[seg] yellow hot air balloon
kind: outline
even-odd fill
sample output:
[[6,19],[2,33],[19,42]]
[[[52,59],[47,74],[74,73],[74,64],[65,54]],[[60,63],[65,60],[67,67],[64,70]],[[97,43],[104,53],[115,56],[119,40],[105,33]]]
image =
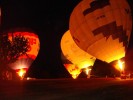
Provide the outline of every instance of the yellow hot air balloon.
[[126,47],[127,49],[128,45],[132,28],[132,23],[131,10],[129,5],[128,4],[127,0],[82,0],[73,10],[70,17],[69,26],[70,32],[75,42],[80,48],[98,59],[109,63],[115,60],[118,60],[124,57],[125,57]]
[[14,61],[16,62],[10,64],[10,67],[15,70],[16,70],[17,73],[21,76],[22,76],[22,73],[26,73],[26,72],[29,68],[33,62],[36,58],[39,52],[40,48],[40,43],[38,35],[33,32],[33,31],[25,29],[26,28],[21,28],[17,29],[13,29],[10,31],[9,29],[8,34],[8,36],[11,41],[12,41],[13,37],[21,35],[19,36],[23,36],[28,39],[29,45],[30,43],[30,48],[26,53],[26,55],[20,56],[17,61]]
[[62,62],[67,71],[69,72],[73,79],[77,79],[80,74],[82,71],[80,68],[67,59],[63,54],[62,52],[61,55]]
[[62,37],[61,42],[61,48],[63,53],[66,58],[74,64],[78,66],[80,69],[90,67],[88,66],[93,66],[94,62],[95,62],[96,58],[90,55],[78,47],[72,38],[72,37],[69,30],[67,31],[66,31]]

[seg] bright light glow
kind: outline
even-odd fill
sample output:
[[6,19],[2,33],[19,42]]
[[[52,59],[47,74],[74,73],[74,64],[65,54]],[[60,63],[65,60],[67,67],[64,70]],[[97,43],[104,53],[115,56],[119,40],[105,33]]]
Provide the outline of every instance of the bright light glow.
[[85,68],[85,71],[86,75],[90,74],[91,70],[90,68]]
[[118,60],[118,64],[121,71],[124,71],[124,67],[123,64],[125,63],[120,60]]
[[33,61],[33,59],[27,58],[22,58],[20,59],[19,59],[15,62],[10,64],[10,67],[15,70],[17,69],[26,68],[28,69],[29,68]]
[[27,71],[28,70],[24,68],[20,68],[22,69],[19,69],[16,71],[20,78],[23,79],[23,78]]
[[122,72],[123,72],[125,68],[124,63],[124,61],[118,60],[118,62],[115,66],[116,69]]
[[19,76],[22,77],[23,77],[23,75],[27,72],[25,70],[21,69],[20,70],[18,73]]
[[87,76],[87,78],[90,78],[91,70],[93,70],[89,67],[87,67],[83,69],[84,72]]
[[72,74],[72,78],[74,79],[78,79],[76,78],[80,75],[78,74],[74,73],[76,74]]
[[35,80],[36,78],[27,77],[27,80]]
[[92,65],[92,63],[93,62],[89,61],[86,60],[81,62],[77,65],[81,68],[89,68],[87,67]]

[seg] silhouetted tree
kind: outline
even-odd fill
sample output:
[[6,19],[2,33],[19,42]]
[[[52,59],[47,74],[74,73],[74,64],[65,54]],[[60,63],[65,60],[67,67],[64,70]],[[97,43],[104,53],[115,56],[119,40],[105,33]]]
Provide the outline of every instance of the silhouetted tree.
[[20,35],[12,37],[12,39],[9,39],[8,35],[0,35],[0,78],[3,79],[1,78],[6,77],[5,73],[4,72],[8,70],[6,69],[10,69],[8,66],[9,64],[15,62],[19,57],[23,55],[27,55],[26,53],[29,49],[30,46],[29,45],[28,39],[23,36]]

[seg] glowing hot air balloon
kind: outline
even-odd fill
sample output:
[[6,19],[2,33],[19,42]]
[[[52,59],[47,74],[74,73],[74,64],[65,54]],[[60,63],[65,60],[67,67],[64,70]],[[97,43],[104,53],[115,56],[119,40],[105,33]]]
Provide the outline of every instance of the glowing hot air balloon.
[[96,58],[90,55],[78,47],[72,38],[72,37],[69,30],[67,31],[66,31],[62,37],[61,42],[61,48],[63,53],[66,58],[74,64],[78,66],[80,69],[90,67],[88,66],[93,66],[94,62],[95,62]]
[[17,61],[14,61],[16,62],[10,64],[10,67],[15,70],[16,70],[16,71],[21,77],[23,76],[22,73],[26,73],[27,69],[28,70],[32,63],[36,58],[38,54],[40,47],[40,43],[38,35],[33,32],[32,31],[21,28],[17,29],[14,29],[10,31],[8,31],[8,35],[10,40],[14,39],[13,38],[13,37],[18,36],[22,36],[26,38],[26,40],[27,38],[30,46],[29,48],[30,48],[26,53],[26,55],[20,56]]
[[128,4],[127,0],[82,0],[73,10],[70,17],[69,26],[70,32],[76,44],[83,50],[87,52],[93,56],[101,60],[109,63],[113,61],[121,59],[121,58],[125,57],[126,48],[128,47],[129,40],[132,28],[132,20],[130,7]]
[[77,79],[79,75],[82,71],[82,70],[70,61],[62,54],[64,53],[61,53],[61,56],[62,62],[67,71],[69,72],[73,79]]

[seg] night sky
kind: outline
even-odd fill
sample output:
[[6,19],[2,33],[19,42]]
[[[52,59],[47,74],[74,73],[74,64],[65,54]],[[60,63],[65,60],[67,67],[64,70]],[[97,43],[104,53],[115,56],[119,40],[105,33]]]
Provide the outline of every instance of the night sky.
[[[61,54],[60,41],[62,36],[69,28],[69,18],[71,13],[73,9],[81,0],[2,0],[1,6],[2,10],[2,31],[4,31],[10,29],[10,28],[23,27],[32,29],[38,35],[40,39],[40,50],[38,55],[36,59],[30,67],[28,73],[26,73],[30,76],[40,78],[51,78],[66,77],[70,77],[69,73],[67,71],[62,64],[61,58]],[[132,37],[131,40],[129,47],[130,47],[130,49],[133,47],[132,43],[133,39]],[[133,0],[129,0],[131,4],[133,4]]]

